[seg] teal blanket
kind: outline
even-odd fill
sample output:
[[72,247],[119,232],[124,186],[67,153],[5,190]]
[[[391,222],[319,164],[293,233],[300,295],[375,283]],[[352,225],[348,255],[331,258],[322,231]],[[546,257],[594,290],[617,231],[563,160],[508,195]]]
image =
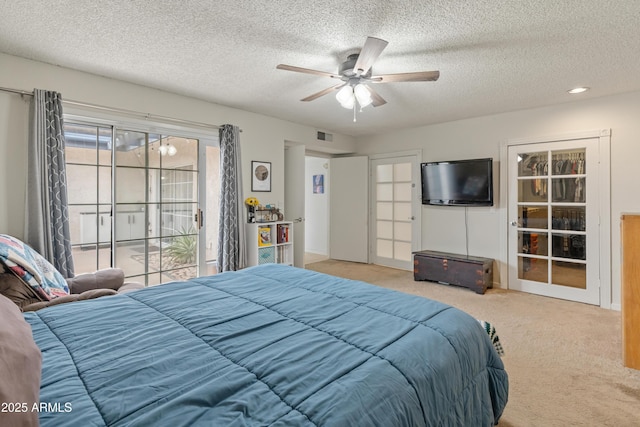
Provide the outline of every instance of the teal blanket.
[[61,305],[25,314],[44,357],[40,402],[57,403],[59,409],[40,412],[41,426],[264,426],[488,426],[496,424],[508,399],[508,379],[502,362],[480,322],[461,311],[438,302],[340,278],[286,266],[272,264],[159,286],[117,296]]

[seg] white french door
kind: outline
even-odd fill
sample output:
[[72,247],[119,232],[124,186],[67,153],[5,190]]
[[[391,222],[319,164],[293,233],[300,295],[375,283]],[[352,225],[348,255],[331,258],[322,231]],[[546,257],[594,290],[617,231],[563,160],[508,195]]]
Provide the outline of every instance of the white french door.
[[420,175],[418,155],[376,159],[371,161],[371,198],[372,202],[371,241],[372,263],[407,270],[413,270],[412,252],[416,250],[420,240],[419,219],[420,200],[418,192]]
[[600,202],[599,158],[599,138],[591,138],[508,146],[509,203],[508,207],[509,233],[509,288],[541,295],[599,305],[600,301],[600,284],[599,277],[600,255],[599,210]]

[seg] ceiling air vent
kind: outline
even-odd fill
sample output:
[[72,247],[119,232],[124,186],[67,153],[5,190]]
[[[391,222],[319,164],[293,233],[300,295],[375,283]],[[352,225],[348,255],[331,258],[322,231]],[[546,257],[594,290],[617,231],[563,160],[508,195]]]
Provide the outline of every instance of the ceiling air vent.
[[333,136],[332,134],[319,131],[317,133],[317,139],[323,141],[327,141],[331,142],[333,140]]

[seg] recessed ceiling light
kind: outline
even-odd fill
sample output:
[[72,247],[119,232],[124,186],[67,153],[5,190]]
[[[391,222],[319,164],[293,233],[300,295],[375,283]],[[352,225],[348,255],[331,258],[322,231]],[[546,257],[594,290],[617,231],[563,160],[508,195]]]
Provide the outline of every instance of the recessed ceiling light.
[[568,91],[569,94],[577,94],[585,92],[589,90],[589,88],[587,87],[579,87],[569,90]]

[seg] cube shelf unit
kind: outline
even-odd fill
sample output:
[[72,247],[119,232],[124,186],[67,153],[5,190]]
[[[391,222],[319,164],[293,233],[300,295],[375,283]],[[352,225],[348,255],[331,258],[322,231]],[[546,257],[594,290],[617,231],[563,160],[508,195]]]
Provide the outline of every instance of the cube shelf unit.
[[276,263],[280,264],[293,265],[293,223],[289,221],[277,221],[273,222],[259,222],[246,224],[247,254],[247,266],[259,265],[269,263]]

